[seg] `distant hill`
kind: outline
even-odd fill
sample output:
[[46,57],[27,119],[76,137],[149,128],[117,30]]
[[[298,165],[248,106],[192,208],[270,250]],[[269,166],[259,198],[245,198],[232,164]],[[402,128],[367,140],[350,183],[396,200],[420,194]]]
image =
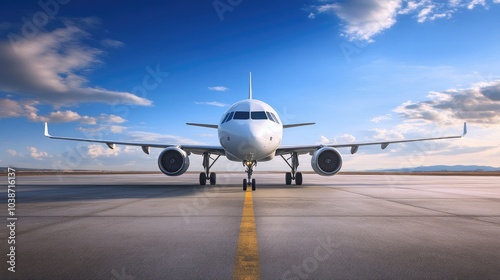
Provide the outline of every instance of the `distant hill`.
[[444,165],[437,165],[433,166],[421,166],[414,168],[389,169],[378,169],[373,171],[396,172],[440,172],[438,171],[444,172],[448,171],[449,172],[491,172],[500,171],[500,167],[485,166],[473,165],[456,165],[452,166]]

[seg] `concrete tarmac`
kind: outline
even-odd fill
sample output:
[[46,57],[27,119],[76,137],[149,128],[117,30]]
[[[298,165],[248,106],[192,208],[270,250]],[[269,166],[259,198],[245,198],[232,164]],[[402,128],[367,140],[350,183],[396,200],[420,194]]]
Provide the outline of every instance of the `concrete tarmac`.
[[[253,202],[261,279],[500,279],[500,177],[454,176],[337,175],[332,177],[304,174],[304,186],[284,186],[284,174],[256,173],[257,189],[253,194]],[[242,190],[241,183],[245,174],[217,174],[219,186],[197,186],[198,174],[188,174],[178,177],[169,177],[159,174],[106,175],[16,176],[16,273],[8,272],[9,236],[7,206],[7,177],[1,177],[0,204],[0,279],[232,279],[245,194]]]

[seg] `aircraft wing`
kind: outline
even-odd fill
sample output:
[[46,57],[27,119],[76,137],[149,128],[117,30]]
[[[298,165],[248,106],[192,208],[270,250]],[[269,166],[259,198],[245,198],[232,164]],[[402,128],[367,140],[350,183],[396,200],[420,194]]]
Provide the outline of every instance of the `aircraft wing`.
[[157,143],[135,142],[117,141],[113,140],[95,139],[77,138],[67,137],[53,136],[49,134],[48,129],[48,125],[46,121],[45,123],[44,137],[45,136],[52,139],[56,139],[76,141],[90,142],[95,143],[102,143],[106,144],[109,148],[114,149],[115,145],[141,146],[143,151],[147,154],[149,154],[151,148],[157,148],[178,147],[186,151],[195,154],[202,154],[206,152],[217,155],[225,155],[225,150],[220,146],[196,145],[183,145],[163,144]]
[[441,137],[423,138],[412,139],[387,141],[368,142],[352,143],[342,144],[320,145],[313,145],[291,146],[283,146],[277,149],[276,155],[282,155],[289,154],[295,152],[299,154],[305,154],[313,152],[323,147],[329,147],[338,148],[351,147],[351,155],[357,152],[360,146],[376,145],[380,145],[381,149],[385,149],[390,144],[397,143],[416,142],[421,141],[436,140],[445,139],[460,138],[464,137],[467,133],[467,127],[465,122],[462,135],[448,136]]

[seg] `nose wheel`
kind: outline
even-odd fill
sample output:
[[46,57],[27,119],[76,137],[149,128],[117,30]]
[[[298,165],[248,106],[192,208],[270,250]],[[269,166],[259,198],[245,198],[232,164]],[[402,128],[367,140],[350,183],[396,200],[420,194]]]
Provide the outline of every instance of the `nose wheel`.
[[248,189],[246,188],[251,186],[253,192],[254,190],[255,192],[256,186],[256,180],[254,179],[251,180],[251,183],[248,183],[247,179],[243,179],[243,190],[245,191]]
[[257,162],[255,161],[244,161],[243,164],[246,167],[247,179],[243,179],[243,191],[247,191],[247,187],[251,187],[253,192],[254,191],[256,190],[256,180],[254,179],[252,179],[253,169],[256,166]]

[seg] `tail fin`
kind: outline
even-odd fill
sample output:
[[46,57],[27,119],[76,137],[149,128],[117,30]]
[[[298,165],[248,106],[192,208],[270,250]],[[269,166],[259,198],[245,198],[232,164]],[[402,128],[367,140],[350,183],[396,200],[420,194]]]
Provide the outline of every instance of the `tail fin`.
[[249,82],[249,99],[252,99],[252,75],[250,71]]

